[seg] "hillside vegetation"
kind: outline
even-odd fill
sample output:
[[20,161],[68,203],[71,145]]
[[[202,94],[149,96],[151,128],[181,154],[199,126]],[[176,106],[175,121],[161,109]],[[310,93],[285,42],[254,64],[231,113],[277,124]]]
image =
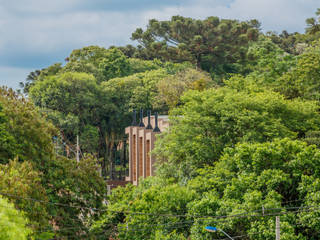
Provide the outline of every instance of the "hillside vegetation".
[[[150,20],[146,29],[139,28],[131,35],[136,45],[104,47],[89,46],[73,50],[64,63],[57,63],[29,74],[25,82],[21,83],[23,95],[4,87],[0,89],[0,204],[0,239],[156,239],[160,240],[212,239],[225,239],[223,232],[206,232],[204,226],[215,226],[237,239],[267,240],[275,239],[275,216],[281,216],[281,240],[317,240],[320,232],[320,119],[320,9],[314,18],[306,19],[306,33],[263,33],[257,20],[241,21],[209,17],[203,20],[174,16],[168,21]],[[124,128],[131,124],[131,112],[140,108],[170,115],[170,130],[161,134],[152,153],[157,157],[156,177],[148,177],[136,187],[130,184],[113,190],[111,195],[107,196],[106,180],[123,177],[127,166],[120,149],[125,141]],[[78,139],[80,148],[78,162],[76,147]]]

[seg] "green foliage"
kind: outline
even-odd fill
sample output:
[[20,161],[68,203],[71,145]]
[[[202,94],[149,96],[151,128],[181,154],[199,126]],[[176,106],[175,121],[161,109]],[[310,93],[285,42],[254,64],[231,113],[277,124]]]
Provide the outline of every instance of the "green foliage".
[[[49,223],[49,217],[47,211],[47,206],[45,203],[47,200],[46,192],[42,184],[42,176],[39,172],[35,171],[31,163],[27,161],[20,163],[16,160],[12,161],[5,165],[0,165],[0,192],[7,198],[14,203],[17,208],[25,212],[25,215],[30,221],[32,223],[33,229],[38,230],[43,227],[47,227]],[[40,201],[33,201],[29,199],[35,199]]]
[[84,139],[80,142],[82,150],[88,153],[94,154],[98,152],[99,140],[99,131],[97,127],[94,127],[90,125],[86,125],[82,131],[82,135],[81,133],[80,139]]
[[259,36],[259,41],[252,43],[247,52],[249,62],[253,71],[249,76],[255,79],[257,84],[267,86],[271,86],[276,84],[278,78],[288,71],[294,65],[295,59],[292,55],[286,53],[269,39],[263,36]]
[[304,137],[305,133],[310,130],[317,130],[319,125],[319,115],[317,111],[317,105],[312,102],[306,102],[298,100],[291,101],[276,93],[267,91],[255,93],[239,92],[225,88],[212,89],[201,92],[193,91],[188,92],[182,99],[183,105],[171,112],[171,121],[170,130],[157,140],[156,145],[156,152],[160,165],[160,173],[175,177],[181,180],[188,178],[194,174],[195,170],[206,164],[212,165],[219,157],[224,148],[233,146],[239,142],[262,142],[269,141],[275,138],[283,137],[298,138]]
[[265,37],[261,37],[259,41],[252,44],[248,51],[249,67],[252,72],[246,76],[242,76],[236,75],[225,81],[225,83],[228,87],[236,89],[239,91],[247,90],[254,91],[261,91],[261,89],[270,89],[274,91],[279,92],[289,99],[297,98],[301,98],[309,100],[315,100],[319,101],[319,81],[320,45],[319,41],[313,42],[312,46],[308,47],[298,56],[294,56],[286,53]]
[[[176,215],[185,214],[187,210],[186,205],[196,197],[195,192],[185,187],[180,187],[179,185],[166,183],[156,178],[154,179],[150,178],[136,189],[129,185],[124,189],[120,189],[113,191],[106,209],[107,214],[103,216],[102,220],[95,225],[94,231],[96,232],[107,230],[110,225],[114,227],[117,226],[117,232],[110,233],[110,236],[115,233],[121,239],[186,239],[188,232],[188,225],[183,224],[187,218],[182,216],[172,217],[158,216],[162,214]],[[150,213],[150,215],[144,215],[130,214],[130,212],[135,212]],[[178,230],[171,227],[177,224],[181,227]],[[124,216],[120,211],[129,212]]]
[[23,88],[23,92],[26,94],[28,94],[30,89],[36,82],[36,81],[40,81],[44,80],[44,78],[58,74],[62,68],[61,63],[56,63],[46,68],[32,72],[28,75],[25,83],[21,82],[20,83],[20,87]]
[[[256,20],[244,22],[209,17],[203,20],[174,16],[168,21],[150,20],[145,31],[139,28],[132,34],[132,39],[139,42],[140,46],[111,47],[107,49],[95,45],[74,50],[66,60],[66,65],[58,64],[31,73],[22,87],[44,114],[40,114],[29,101],[9,90],[0,89],[0,190],[21,212],[25,222],[18,221],[21,227],[30,226],[25,236],[43,239],[57,238],[62,239],[203,239],[226,237],[220,232],[208,233],[203,228],[208,225],[216,226],[234,236],[241,236],[247,239],[274,239],[275,215],[281,214],[281,240],[318,239],[320,210],[309,206],[319,206],[320,186],[319,117],[320,47],[318,18],[307,19],[307,34],[272,33],[259,34],[259,24]],[[170,110],[170,128],[157,138],[155,154],[158,162],[158,176],[142,180],[137,188],[131,185],[113,190],[105,205],[105,183],[99,174],[101,165],[104,177],[107,163],[112,168],[115,154],[112,150],[117,149],[124,134],[124,128],[130,124],[130,110],[140,108],[167,114]],[[75,143],[76,135],[80,136],[81,151],[93,155],[84,155],[80,162],[54,155],[52,141],[62,140],[66,145]],[[60,133],[44,119],[43,115],[59,129]]]
[[313,45],[305,50],[305,52],[298,57],[296,66],[293,68],[279,79],[279,85],[278,90],[289,98],[295,98],[300,97],[306,99],[317,100],[318,102],[320,98],[319,87],[320,77],[319,73],[320,69],[320,41],[313,42]]
[[47,78],[43,81],[39,82],[31,89],[30,93],[30,97],[32,98],[36,105],[59,111],[65,113],[72,113],[76,115],[84,114],[83,111],[86,110],[86,107],[96,101],[95,95],[98,90],[97,84],[95,78],[91,75],[83,73],[68,73],[70,72],[55,76]]
[[3,108],[0,104],[0,161],[1,163],[6,162],[9,160],[7,159],[13,158],[17,153],[17,144],[14,137],[6,130],[6,126],[8,123],[8,119],[4,113],[2,112],[3,110]]
[[[17,156],[20,161],[28,160],[34,163],[39,167],[44,165],[47,160],[48,162],[53,155],[52,135],[55,133],[55,128],[42,117],[31,102],[22,97],[11,90],[0,88],[0,103],[2,107],[1,116],[6,115],[1,119],[7,119],[0,124],[1,132],[7,136],[2,140],[5,145],[6,141],[10,141],[10,147],[3,151],[1,151],[1,163],[8,163],[9,159],[13,159]],[[0,146],[1,150],[4,146]]]
[[[107,125],[105,116],[114,113],[112,102],[109,102],[109,96],[105,94],[99,86],[94,76],[84,73],[68,72],[53,76],[48,78],[40,82],[38,82],[30,89],[30,96],[37,106],[46,107],[48,114],[48,118],[52,120],[61,131],[63,140],[69,143],[75,142],[76,134],[93,137],[87,132],[88,128],[98,128],[103,134]],[[84,149],[91,153],[96,151],[99,146],[103,149],[104,140],[102,135],[97,139],[98,133],[95,132],[94,142],[90,146],[88,145],[84,146]],[[92,145],[98,141],[100,143],[95,146]],[[87,138],[85,142],[90,141]]]
[[156,59],[152,61],[144,60],[136,58],[129,58],[128,60],[130,67],[131,71],[131,75],[132,74],[149,71],[154,70],[156,70],[163,67],[164,65],[162,62]]
[[121,136],[123,133],[123,129],[130,124],[131,118],[130,112],[134,109],[149,109],[156,110],[162,113],[166,113],[168,109],[168,106],[164,104],[158,104],[159,92],[158,83],[164,79],[172,75],[189,67],[189,65],[177,64],[172,64],[168,63],[162,68],[156,70],[152,70],[141,73],[137,73],[123,78],[115,78],[101,84],[104,94],[108,96],[112,99],[112,102],[115,106],[116,112],[108,116],[110,120],[108,135],[115,134],[115,133]]
[[48,174],[46,175],[45,184],[49,200],[52,204],[49,209],[49,213],[53,218],[54,224],[57,228],[56,235],[68,239],[78,239],[77,235],[83,238],[88,237],[89,219],[94,220],[102,213],[99,211],[95,211],[92,209],[100,209],[102,206],[106,191],[106,186],[104,181],[100,174],[96,159],[90,156],[86,156],[78,163],[74,160],[59,157],[48,166]]
[[192,62],[203,69],[218,75],[226,73],[234,72],[237,63],[241,63],[244,59],[247,50],[248,42],[257,38],[258,34],[259,23],[255,20],[245,22],[241,22],[234,20],[220,19],[216,17],[209,17],[204,20],[198,20],[190,18],[186,18],[181,16],[173,16],[170,21],[159,21],[155,19],[150,20],[146,30],[139,28],[132,34],[132,39],[137,40],[141,45],[140,50],[141,56],[145,55],[149,58],[160,58],[165,61],[170,61],[181,62],[188,61]]
[[27,227],[28,222],[29,221],[25,218],[23,213],[15,209],[14,205],[10,203],[5,199],[1,197],[0,198],[0,239],[3,240],[13,239],[18,240],[25,240],[29,239],[28,236],[32,233],[31,229]]
[[175,74],[162,79],[158,82],[157,86],[159,93],[156,100],[159,102],[159,105],[167,105],[170,109],[178,105],[180,101],[180,97],[182,96],[184,92],[191,89],[200,91],[208,88],[213,85],[213,82],[209,75],[210,74],[193,69],[189,68],[179,72]]
[[[198,176],[187,182],[186,186],[174,184],[170,179],[156,178],[149,178],[145,180],[136,188],[130,185],[125,188],[116,189],[110,197],[106,212],[99,221],[94,224],[93,232],[97,233],[110,230],[108,237],[116,237],[120,239],[207,239],[211,237],[218,238],[226,237],[220,232],[210,234],[204,230],[205,226],[211,225],[222,229],[232,236],[246,236],[246,239],[274,239],[275,217],[281,211],[281,239],[315,239],[319,226],[317,219],[319,215],[319,209],[303,212],[303,206],[315,206],[319,203],[320,177],[320,151],[314,146],[308,146],[306,142],[284,138],[262,143],[244,143],[238,144],[233,148],[226,148],[218,162],[212,167],[206,167],[198,170]],[[293,211],[297,207],[302,209],[297,214]]]
[[106,56],[99,65],[102,65],[104,69],[103,73],[106,77],[107,79],[105,80],[111,79],[115,77],[121,77],[125,76],[129,74],[130,70],[127,58],[125,57],[121,51],[113,49],[111,49],[106,55]]
[[90,46],[80,49],[74,50],[67,59],[68,62],[62,71],[67,72],[81,72],[91,74],[93,74],[99,83],[115,77],[120,77],[124,76],[129,75],[130,71],[130,66],[128,61],[125,55],[119,50],[115,48],[110,49],[106,49],[101,47],[95,46]]
[[287,53],[274,43],[268,38],[264,36],[260,36],[258,41],[251,43],[247,53],[248,62],[246,66],[249,72],[246,76],[238,74],[233,76],[223,82],[230,88],[235,89],[238,91],[242,91],[257,92],[262,91],[266,89],[283,93],[280,89],[289,87],[281,81],[279,79],[284,75],[291,71],[296,65],[297,58],[293,55]]
[[289,33],[285,30],[281,32],[283,33],[278,34],[275,32],[267,32],[266,35],[269,39],[284,51],[287,53],[295,55],[298,55],[300,52],[298,48],[299,43],[303,40],[300,38],[304,35],[296,32],[294,33]]
[[[231,216],[244,214],[253,215],[262,214],[262,205],[264,209],[264,214],[270,214],[270,217],[256,218],[248,216],[241,218],[235,217],[215,222],[216,226],[228,232],[232,236],[249,235],[249,239],[274,239],[274,213],[281,211],[285,214],[281,217],[282,235],[283,239],[311,239],[307,232],[310,228],[302,218],[310,216],[309,213],[300,213],[301,217],[295,217],[294,213],[290,213],[290,207],[294,206],[311,205],[311,202],[307,203],[309,189],[302,187],[306,179],[315,178],[320,178],[319,160],[319,150],[313,146],[308,146],[304,142],[285,139],[279,139],[272,142],[247,144],[249,143],[238,144],[235,148],[227,148],[218,163],[212,168],[208,170],[202,169],[199,176],[192,180],[189,184],[196,191],[200,182],[205,185],[201,189],[202,199],[189,204],[192,214],[209,215],[222,215]],[[202,225],[195,225],[192,230],[194,239],[203,239],[204,233],[196,230]],[[305,222],[301,228],[298,222]],[[310,213],[317,215],[318,211]],[[208,220],[207,224],[213,223]]]
[[317,146],[320,147],[320,131],[309,131],[308,133],[307,131],[304,141],[311,145],[312,144]]
[[320,32],[320,8],[318,8],[316,12],[316,17],[317,15],[318,19],[314,18],[310,18],[306,19],[307,26],[306,31],[306,32],[311,34],[315,34],[319,32]]
[[156,230],[156,232],[154,238],[156,240],[186,240],[187,238],[181,233],[179,234],[174,231],[170,233],[169,234],[161,230]]
[[[106,49],[92,46],[77,50],[74,50],[68,59],[68,64],[59,72],[34,83],[29,92],[30,97],[37,106],[47,113],[47,117],[59,128],[61,137],[64,142],[71,145],[76,143],[76,136],[80,135],[81,150],[103,159],[101,163],[104,176],[106,175],[106,166],[113,161],[112,149],[117,145],[124,135],[123,129],[130,123],[130,111],[134,108],[145,108],[166,112],[167,106],[156,106],[155,101],[158,91],[156,86],[159,80],[191,66],[188,64],[163,63],[158,60],[148,61],[137,59],[128,59],[117,48]],[[90,68],[99,67],[102,77]],[[91,67],[86,69],[86,65]]]
[[157,95],[157,90],[156,85],[161,79],[165,78],[169,75],[166,70],[162,69],[157,70],[149,71],[136,74],[123,78],[116,78],[111,80],[107,82],[102,85],[108,95],[118,98],[115,102],[119,107],[125,108],[125,110],[121,110],[122,114],[124,114],[133,108],[138,108],[151,109],[154,100]]
[[[51,238],[50,230],[55,229],[57,236],[73,239],[80,234],[85,234],[89,227],[88,218],[95,219],[100,213],[91,211],[90,208],[98,208],[102,206],[106,188],[95,158],[85,155],[78,164],[75,160],[54,156],[52,136],[56,131],[51,124],[46,121],[32,104],[22,97],[10,91],[1,88],[0,102],[3,107],[0,115],[3,120],[4,132],[14,137],[16,144],[13,152],[10,152],[9,158],[4,158],[0,170],[0,192],[13,202],[18,209],[23,210],[34,230],[36,238],[47,239]],[[97,139],[97,133],[90,126],[85,128],[84,134],[90,136],[92,141]],[[46,80],[35,83],[41,85]],[[1,156],[5,156],[1,148]],[[11,157],[17,160],[9,161]],[[69,101],[72,102],[72,98],[68,97]],[[65,230],[66,226],[71,229]]]
[[66,140],[66,139],[70,140],[75,138],[75,136],[79,131],[80,122],[79,117],[75,115],[72,113],[64,113],[57,110],[52,110],[48,108],[43,108],[42,111],[46,112],[46,116],[48,120],[52,122],[55,126],[59,128],[61,134],[63,139]]

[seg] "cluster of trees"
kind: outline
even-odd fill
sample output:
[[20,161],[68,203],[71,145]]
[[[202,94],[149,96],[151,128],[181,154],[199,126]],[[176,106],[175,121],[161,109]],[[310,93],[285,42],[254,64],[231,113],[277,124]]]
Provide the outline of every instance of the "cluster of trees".
[[105,183],[99,173],[99,169],[95,159],[91,156],[87,155],[78,163],[74,160],[55,154],[53,140],[59,131],[46,119],[43,113],[28,100],[12,91],[1,87],[0,92],[1,120],[0,131],[1,139],[0,149],[1,154],[0,163],[0,185],[1,205],[0,212],[1,218],[0,239],[27,239],[31,237],[35,239],[52,239],[56,231],[56,236],[64,236],[68,239],[76,239],[76,236],[89,234],[89,222],[82,221],[84,216],[89,216],[93,219],[99,217],[100,212],[90,211],[94,208],[101,208],[105,195]]
[[[319,19],[308,19],[306,33],[261,33],[259,21],[253,20],[244,22],[211,17],[201,20],[175,16],[169,21],[150,20],[146,30],[139,28],[131,35],[140,45],[132,46],[103,48],[94,45],[75,50],[66,59],[66,64],[59,63],[31,73],[22,85],[25,97],[3,87],[0,92],[0,239],[180,239],[207,239],[212,236],[223,237],[221,233],[207,233],[203,226],[212,225],[224,230],[233,236],[240,236],[246,239],[274,239],[275,215],[281,215],[282,239],[318,239],[320,211],[317,207],[320,191],[320,115],[319,111],[320,85],[320,37]],[[131,110],[141,108],[170,115],[170,130],[159,137],[154,152],[157,158],[157,176],[146,179],[137,187],[131,185],[113,190],[111,197],[106,195],[105,179],[113,178],[117,152],[124,141],[124,128],[131,123]],[[74,151],[78,136],[80,140],[81,158],[77,163]]]
[[[154,152],[157,158],[157,177],[151,177],[143,181],[138,187],[128,186],[114,191],[106,208],[106,212],[92,227],[92,232],[98,235],[110,228],[109,237],[117,239],[204,239],[225,237],[221,232],[211,233],[205,231],[204,226],[215,226],[226,231],[230,235],[245,239],[275,239],[275,216],[281,215],[281,239],[318,239],[319,231],[319,211],[317,207],[319,200],[320,165],[319,134],[319,86],[320,78],[319,63],[320,57],[317,21],[310,25],[311,20],[307,20],[308,26],[305,34],[290,34],[260,33],[245,44],[243,58],[236,57],[239,61],[230,60],[229,64],[238,67],[230,71],[223,67],[224,71],[217,79],[217,72],[207,69],[196,61],[188,59],[211,76],[212,81],[200,88],[188,87],[189,91],[174,97],[178,88],[175,82],[183,78],[184,86],[188,86],[188,76],[177,73],[171,78],[167,78],[166,90],[170,119],[170,129],[158,138]],[[146,31],[139,29],[133,34],[133,39],[138,39],[142,44],[134,54],[152,52],[158,47],[160,52],[167,48],[169,61],[178,62],[183,59],[170,58],[171,50],[177,58],[181,46],[172,44],[172,38],[178,42],[184,35],[174,38],[174,34],[180,23],[184,26],[188,19],[178,23],[179,18],[174,18],[168,22],[151,21]],[[210,62],[212,69],[217,66]],[[199,81],[204,77],[196,76]],[[189,42],[190,50],[193,42]],[[188,41],[194,40],[189,36]],[[224,60],[217,61],[224,64]]]

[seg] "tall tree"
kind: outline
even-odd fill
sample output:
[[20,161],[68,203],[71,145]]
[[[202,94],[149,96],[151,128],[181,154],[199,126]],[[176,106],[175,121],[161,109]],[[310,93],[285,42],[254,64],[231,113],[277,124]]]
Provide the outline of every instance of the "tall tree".
[[[98,150],[97,156],[104,159],[102,162],[103,170],[108,160],[106,153],[107,146],[106,143],[106,131],[110,124],[109,120],[116,110],[112,101],[110,101],[110,95],[104,93],[98,83],[94,76],[86,73],[70,72],[66,72],[57,75],[49,77],[42,81],[36,83],[30,90],[30,96],[36,105],[47,108],[49,119],[53,120],[56,126],[60,129],[62,138],[66,143],[71,144],[76,142],[76,136],[79,135],[85,147],[88,152],[94,153]],[[98,145],[87,145],[88,141],[98,142]],[[90,131],[91,139],[82,139],[82,136],[87,137]],[[90,150],[87,146],[91,146]]]
[[[46,162],[52,158],[53,154],[52,136],[57,133],[53,125],[47,122],[39,113],[32,102],[29,101],[20,95],[16,94],[13,90],[8,90],[4,88],[0,88],[0,105],[2,106],[2,110],[0,114],[0,120],[3,113],[6,119],[2,124],[3,129],[5,130],[12,140],[14,148],[9,147],[6,151],[6,158],[1,158],[2,163],[6,163],[17,156],[20,161],[29,160],[35,163],[39,166],[45,166]],[[3,152],[0,155],[2,157]]]
[[53,231],[58,239],[70,239],[74,240],[79,239],[90,239],[89,236],[90,221],[97,219],[102,213],[100,210],[104,204],[104,200],[106,195],[106,185],[104,180],[100,175],[99,167],[97,163],[97,159],[89,155],[85,155],[78,164],[75,159],[69,159],[62,157],[57,157],[47,165],[48,173],[44,175],[43,180],[50,202],[48,211],[52,218]]
[[307,26],[306,31],[307,33],[314,34],[318,33],[320,30],[320,8],[318,8],[316,12],[316,14],[317,18],[310,18],[306,19]]
[[219,158],[221,153],[225,147],[232,146],[239,142],[262,142],[269,141],[275,138],[291,137],[292,138],[303,138],[308,130],[317,130],[320,119],[317,109],[317,105],[312,102],[306,102],[299,100],[289,101],[279,94],[270,91],[258,92],[239,92],[225,88],[213,89],[200,92],[196,91],[189,92],[183,96],[181,106],[171,112],[171,121],[170,130],[157,140],[156,145],[156,152],[161,165],[159,168],[160,172],[176,178],[183,182],[193,176],[195,170],[206,164],[213,165]]
[[66,59],[68,64],[63,68],[63,72],[81,72],[90,74],[94,75],[98,82],[102,82],[115,77],[120,77],[129,75],[130,71],[130,68],[127,57],[119,50],[115,48],[107,49],[102,47],[94,46],[90,46],[79,49],[73,50],[69,57]]
[[[16,207],[25,212],[35,230],[39,232],[41,227],[48,231],[55,229],[58,236],[68,236],[68,239],[73,239],[77,236],[88,231],[87,217],[95,218],[100,213],[90,211],[91,208],[98,208],[102,206],[105,193],[105,186],[97,165],[97,159],[85,155],[80,163],[73,160],[54,155],[53,137],[58,135],[57,129],[44,117],[45,113],[41,113],[30,101],[10,90],[0,88],[0,103],[2,108],[0,114],[0,131],[1,137],[5,134],[12,137],[5,139],[13,139],[14,147],[3,150],[3,139],[1,139],[0,154],[1,158],[0,171],[0,189],[2,194],[6,194],[8,199],[14,203]],[[66,102],[72,105],[74,98],[68,84],[60,80],[67,86],[63,89],[71,92],[64,91]],[[91,80],[95,77],[85,75],[84,79],[88,81],[89,89],[95,89]],[[60,106],[54,97],[51,102],[52,106]],[[68,226],[72,228],[67,231],[60,230]],[[45,80],[36,82],[35,86],[46,81]],[[85,100],[89,101],[91,96],[87,96]],[[79,102],[84,104],[79,107],[85,106],[86,102]],[[74,87],[81,86],[81,82]],[[47,226],[51,222],[52,228]],[[18,159],[11,162],[10,159]],[[72,82],[71,78],[67,79]],[[62,83],[59,87],[64,86]]]
[[20,82],[20,86],[25,94],[28,94],[30,89],[36,82],[37,81],[41,81],[46,77],[54,75],[58,73],[62,68],[61,63],[56,63],[46,68],[40,70],[36,70],[30,73],[27,77],[25,82]]
[[284,94],[289,98],[295,98],[300,97],[306,99],[320,101],[320,93],[319,89],[320,85],[320,40],[317,40],[300,55],[297,57],[296,64],[292,69],[279,78],[277,82],[277,90]]
[[41,231],[43,229],[48,229],[50,232],[49,223],[50,217],[48,213],[49,208],[46,203],[48,200],[46,190],[42,184],[42,174],[38,171],[36,169],[31,162],[25,161],[21,163],[16,159],[11,161],[7,164],[0,164],[0,196],[4,196],[14,204],[16,208],[24,212],[25,217],[28,218],[30,224],[30,228],[37,232]]
[[214,86],[214,84],[209,74],[205,72],[190,68],[178,72],[174,75],[169,76],[160,80],[157,84],[158,91],[159,93],[155,100],[159,106],[167,106],[171,109],[180,104],[180,98],[183,94],[185,92],[191,89],[194,90],[203,90],[208,88]]
[[180,16],[173,16],[170,21],[159,21],[155,19],[150,20],[146,30],[139,28],[132,34],[132,39],[137,40],[146,51],[153,58],[160,58],[166,61],[174,61],[176,62],[191,61],[204,70],[217,73],[217,74],[234,72],[236,67],[236,63],[240,63],[244,60],[249,40],[257,40],[259,29],[259,23],[255,20],[244,22],[233,20],[220,19],[216,17],[209,17],[204,20],[197,20]]

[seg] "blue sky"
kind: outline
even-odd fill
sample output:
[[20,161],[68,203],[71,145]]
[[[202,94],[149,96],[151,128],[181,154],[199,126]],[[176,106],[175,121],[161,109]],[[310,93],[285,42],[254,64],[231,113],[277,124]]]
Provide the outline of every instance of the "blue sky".
[[149,19],[154,18],[162,20],[169,19],[173,14],[202,19],[211,16],[243,20],[258,19],[261,23],[264,31],[271,30],[281,32],[284,28],[290,32],[303,32],[305,27],[305,19],[313,16],[320,4],[319,0],[10,0],[0,0],[0,85],[6,85],[17,89],[19,82],[24,80],[30,71],[43,68],[57,62],[63,62],[73,49],[91,45],[97,45],[105,47],[112,45],[123,45],[131,43],[130,37],[132,32],[138,27],[145,27]]

